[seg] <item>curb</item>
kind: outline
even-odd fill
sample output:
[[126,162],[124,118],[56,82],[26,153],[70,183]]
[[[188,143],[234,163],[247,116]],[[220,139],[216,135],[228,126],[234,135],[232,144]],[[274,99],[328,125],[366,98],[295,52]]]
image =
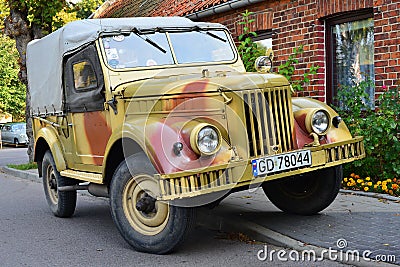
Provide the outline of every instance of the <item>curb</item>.
[[360,196],[372,197],[375,198],[388,200],[393,201],[400,201],[400,197],[391,196],[386,194],[376,193],[370,192],[366,192],[351,190],[340,189],[340,193],[357,195]]
[[0,170],[5,173],[11,175],[24,179],[25,179],[36,182],[40,182],[39,176],[38,173],[29,172],[29,171],[18,170],[13,168],[5,167],[0,167]]

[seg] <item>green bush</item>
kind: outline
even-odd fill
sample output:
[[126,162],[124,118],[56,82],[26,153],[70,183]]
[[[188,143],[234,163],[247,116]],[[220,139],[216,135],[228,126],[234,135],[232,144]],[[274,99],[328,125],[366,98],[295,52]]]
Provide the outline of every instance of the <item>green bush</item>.
[[337,99],[338,103],[336,108],[351,131],[355,135],[360,135],[364,136],[364,143],[366,151],[366,158],[347,165],[345,169],[347,174],[354,172],[364,177],[369,176],[375,180],[382,180],[396,177],[400,177],[400,115],[400,100],[399,87],[389,89],[381,94],[377,102],[378,106],[377,110],[372,110],[368,95],[366,93],[366,89],[373,85],[372,81],[367,80],[353,86],[340,86]]
[[313,65],[306,71],[304,73],[301,78],[302,79],[292,80],[295,70],[295,66],[299,63],[299,59],[302,55],[304,52],[303,44],[302,46],[301,44],[298,48],[294,48],[292,54],[290,54],[287,60],[278,67],[278,73],[286,77],[291,84],[293,89],[293,91],[300,91],[304,90],[304,88],[310,81],[310,77],[308,76],[316,74],[319,67],[318,65]]
[[243,25],[243,32],[238,38],[240,42],[238,49],[239,54],[241,57],[245,66],[246,71],[251,72],[255,72],[254,64],[256,59],[260,56],[265,56],[265,49],[257,45],[252,39],[252,37],[257,37],[257,33],[250,31],[251,24],[253,24],[255,20],[249,17],[254,13],[247,10],[241,14],[243,19],[243,20],[238,23],[239,25]]

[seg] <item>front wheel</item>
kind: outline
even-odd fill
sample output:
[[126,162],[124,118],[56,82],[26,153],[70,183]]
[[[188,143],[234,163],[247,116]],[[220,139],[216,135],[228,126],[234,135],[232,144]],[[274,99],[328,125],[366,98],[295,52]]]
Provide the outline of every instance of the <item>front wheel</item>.
[[153,177],[155,169],[143,153],[139,153],[129,157],[119,165],[112,179],[110,191],[110,202],[112,217],[119,231],[125,240],[136,250],[149,253],[162,254],[169,253],[183,242],[190,230],[194,222],[195,210],[192,208],[186,208],[170,205],[169,203],[157,201],[155,198],[160,193],[158,181]]
[[312,215],[321,211],[330,205],[336,197],[339,191],[341,182],[343,175],[342,166],[331,167],[279,180],[264,183],[262,187],[269,200],[278,208],[285,212],[303,215]]
[[42,166],[43,183],[45,195],[49,206],[54,215],[58,217],[71,217],[75,210],[76,205],[77,195],[76,191],[62,192],[58,191],[58,187],[76,184],[74,180],[64,177],[57,171],[53,156],[51,152],[47,151],[43,157]]

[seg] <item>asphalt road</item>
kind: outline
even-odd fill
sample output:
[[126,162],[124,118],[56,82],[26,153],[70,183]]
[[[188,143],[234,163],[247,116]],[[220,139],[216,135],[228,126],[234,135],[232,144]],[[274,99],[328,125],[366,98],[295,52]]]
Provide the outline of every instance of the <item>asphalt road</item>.
[[22,148],[17,148],[10,146],[3,145],[2,149],[0,149],[0,166],[5,166],[8,164],[23,164],[28,162],[27,148],[26,147]]
[[[63,219],[54,217],[49,210],[44,196],[41,183],[23,180],[0,172],[0,266],[163,266],[288,266],[286,262],[276,261],[260,261],[257,257],[257,252],[268,247],[268,251],[282,249],[268,244],[256,243],[251,244],[237,240],[230,235],[209,230],[203,227],[197,226],[185,244],[175,253],[168,255],[153,255],[136,252],[127,245],[116,229],[111,218],[107,200],[79,194],[76,213],[73,218]],[[345,266],[334,262],[325,261],[311,264],[313,266]],[[305,262],[290,262],[290,266],[303,266]]]
[[[111,217],[107,199],[97,198],[83,194],[79,194],[76,213],[73,218],[63,219],[54,217],[47,206],[40,180],[34,181],[25,180],[5,174],[0,171],[0,266],[7,266],[175,266],[303,266],[305,262],[287,262],[278,260],[275,252],[273,260],[269,259],[262,261],[258,259],[257,254],[262,250],[264,257],[266,247],[269,252],[283,249],[272,245],[259,242],[245,242],[241,239],[248,238],[238,233],[223,233],[208,229],[207,225],[197,226],[182,248],[172,254],[163,256],[140,253],[133,250],[122,238],[115,227]],[[4,146],[0,151],[0,167],[9,164],[19,164],[28,162],[27,149]],[[348,266],[338,263],[325,260],[321,262],[313,262],[311,266]],[[292,251],[284,249],[287,254]]]

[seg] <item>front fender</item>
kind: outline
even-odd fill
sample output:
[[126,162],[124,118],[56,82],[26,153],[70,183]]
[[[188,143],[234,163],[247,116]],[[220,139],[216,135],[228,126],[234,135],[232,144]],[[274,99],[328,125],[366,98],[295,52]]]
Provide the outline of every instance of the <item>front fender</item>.
[[[339,116],[338,113],[325,103],[310,98],[298,97],[292,98],[293,109],[295,120],[296,135],[298,142],[298,146],[299,148],[303,147],[305,143],[311,143],[313,140],[306,129],[305,122],[305,118],[308,112],[312,109],[318,108],[326,110],[332,118]],[[349,140],[353,138],[345,123],[341,121],[337,128],[332,125],[332,123],[325,136],[323,143],[331,143]]]
[[[165,119],[149,118],[146,120],[137,120],[126,123],[119,130],[115,130],[120,134],[112,135],[106,151],[110,151],[112,144],[122,139],[128,139],[132,140],[142,148],[156,169],[161,174],[165,174],[198,168],[205,168],[211,165],[219,164],[228,162],[231,157],[232,152],[227,142],[223,140],[221,148],[216,155],[207,157],[201,157],[194,152],[191,147],[189,142],[191,129],[193,125],[197,125],[200,121],[187,120],[187,118]],[[174,151],[174,144],[178,142],[182,143],[183,148],[177,155]]]

